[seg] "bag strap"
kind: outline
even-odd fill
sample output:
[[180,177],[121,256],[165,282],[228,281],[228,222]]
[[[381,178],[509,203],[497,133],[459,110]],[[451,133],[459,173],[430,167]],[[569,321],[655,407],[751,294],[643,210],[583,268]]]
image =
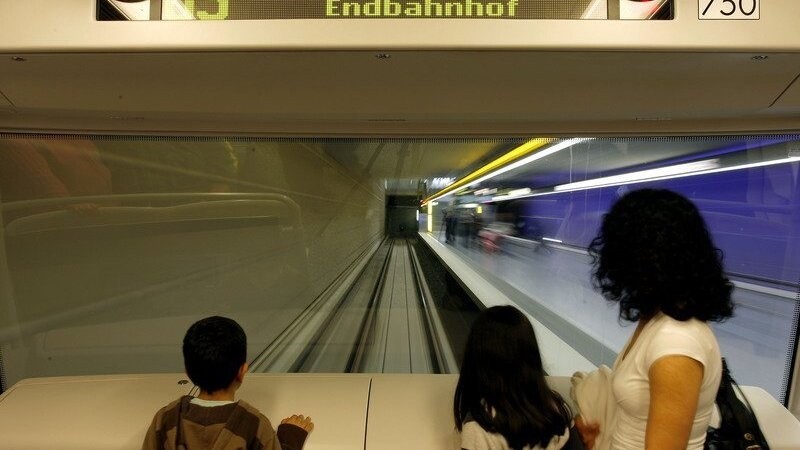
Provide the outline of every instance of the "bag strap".
[[[717,397],[718,404],[725,390],[724,385],[730,386],[730,392],[735,398],[722,399],[734,404],[727,405],[738,410],[731,411],[734,415],[739,427],[741,427],[743,434],[741,437],[744,441],[745,445],[744,450],[769,450],[769,446],[761,431],[758,421],[753,408],[746,396],[738,384],[732,377],[725,358],[722,358],[722,378]],[[722,426],[726,426],[723,422]]]

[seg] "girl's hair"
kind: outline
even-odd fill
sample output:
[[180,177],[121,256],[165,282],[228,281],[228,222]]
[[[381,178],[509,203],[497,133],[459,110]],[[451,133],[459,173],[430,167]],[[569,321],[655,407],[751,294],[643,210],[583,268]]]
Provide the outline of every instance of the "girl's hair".
[[715,248],[704,221],[695,205],[683,196],[667,190],[643,189],[629,193],[617,201],[604,217],[599,233],[588,248],[594,259],[594,281],[608,301],[619,302],[620,318],[630,321],[650,318],[660,311],[677,320],[683,321],[695,318],[704,321],[721,321],[733,315],[733,304],[731,300],[732,285],[723,272],[721,251]]
[[502,435],[512,449],[521,449],[527,445],[546,447],[553,436],[562,435],[572,421],[572,413],[560,395],[550,389],[545,380],[540,353],[533,328],[529,320],[517,309],[511,306],[495,306],[482,312],[473,325],[468,338],[454,400],[454,416],[457,428],[460,432],[464,423],[470,419],[475,420],[484,430]]

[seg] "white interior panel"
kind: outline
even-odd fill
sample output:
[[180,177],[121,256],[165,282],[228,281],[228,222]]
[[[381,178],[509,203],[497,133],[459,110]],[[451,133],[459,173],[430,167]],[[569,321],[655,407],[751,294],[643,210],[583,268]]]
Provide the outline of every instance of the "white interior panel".
[[[315,427],[304,447],[309,450],[322,449],[348,449],[384,450],[402,448],[445,450],[456,448],[457,438],[453,421],[452,404],[457,375],[283,375],[249,374],[237,395],[260,409],[275,425],[285,416],[302,413],[312,417]],[[27,449],[138,449],[153,415],[162,406],[186,393],[190,384],[179,385],[182,374],[74,377],[30,379],[17,384],[0,397],[0,433],[3,437],[3,448]],[[795,449],[800,441],[800,422],[760,388],[744,387],[745,392],[755,411],[765,436],[774,450]],[[548,377],[549,384],[567,400],[570,386],[568,377]],[[41,432],[44,423],[48,432]]]

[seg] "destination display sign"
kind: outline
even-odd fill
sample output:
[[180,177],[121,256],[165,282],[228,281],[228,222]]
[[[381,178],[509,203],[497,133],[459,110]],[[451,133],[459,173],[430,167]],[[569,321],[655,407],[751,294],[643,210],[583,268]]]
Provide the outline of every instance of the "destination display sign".
[[552,19],[563,19],[567,20],[590,19],[668,20],[673,18],[673,0],[449,0],[242,0],[160,0],[160,20],[259,20],[282,19]]

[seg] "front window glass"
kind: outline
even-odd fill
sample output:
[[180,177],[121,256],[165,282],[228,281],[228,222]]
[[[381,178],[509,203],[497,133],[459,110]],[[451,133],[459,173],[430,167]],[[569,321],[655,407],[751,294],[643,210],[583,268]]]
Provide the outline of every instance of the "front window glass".
[[[770,136],[637,138],[345,140],[8,135],[0,136],[0,356],[7,386],[25,377],[67,375],[182,371],[179,341],[189,324],[212,313],[232,317],[245,327],[253,370],[279,372],[369,372],[428,373],[457,372],[468,326],[485,301],[444,262],[458,261],[548,329],[542,352],[550,375],[568,375],[589,365],[611,364],[633,329],[617,321],[617,312],[592,286],[587,248],[608,208],[617,198],[638,187],[665,187],[689,197],[702,212],[717,246],[724,252],[725,270],[735,285],[736,316],[713,328],[739,382],[763,387],[781,401],[787,394],[798,314],[797,294],[800,277],[800,137]],[[447,232],[445,210],[455,221]]]

